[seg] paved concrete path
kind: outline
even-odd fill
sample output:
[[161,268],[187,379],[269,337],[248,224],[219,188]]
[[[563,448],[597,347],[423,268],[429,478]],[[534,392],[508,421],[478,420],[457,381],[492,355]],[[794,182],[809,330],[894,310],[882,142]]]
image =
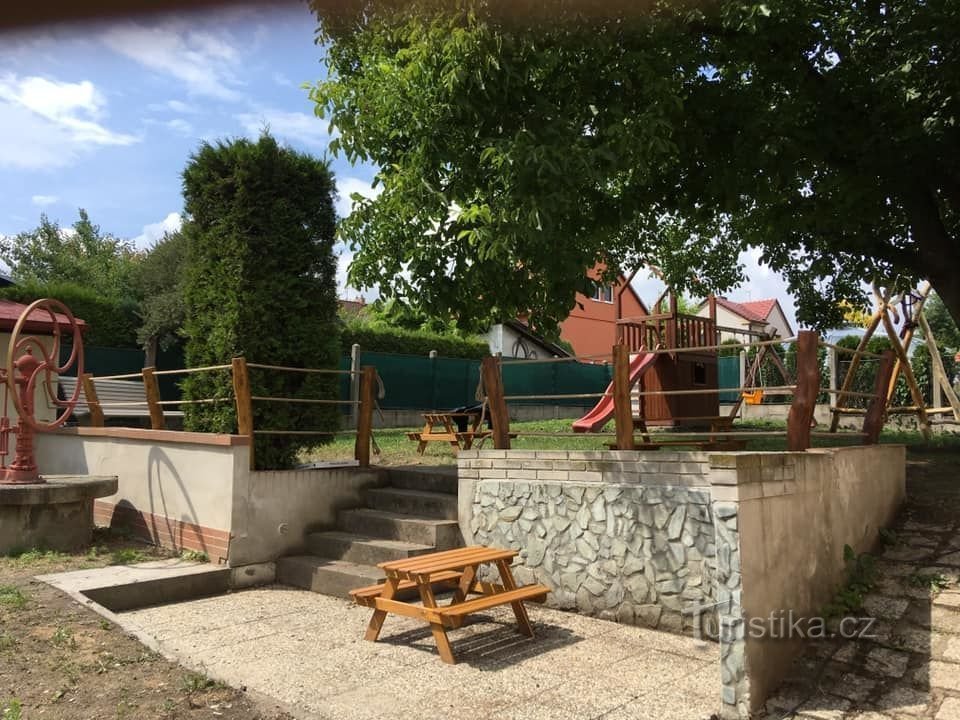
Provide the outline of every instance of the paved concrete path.
[[709,717],[719,706],[718,646],[691,639],[528,605],[536,634],[532,641],[517,634],[510,608],[492,610],[450,635],[459,664],[452,666],[441,663],[428,627],[414,620],[389,615],[377,644],[361,640],[371,611],[343,600],[274,585],[195,601],[122,613],[116,617],[127,629],[153,638],[159,650],[230,685],[262,693],[282,703],[296,718],[349,720],[402,717],[428,720],[454,717],[545,720],[604,718],[608,720],[693,720]]
[[877,559],[877,584],[864,601],[865,615],[878,618],[870,638],[813,644],[787,681],[767,703],[768,717],[777,720],[786,716],[821,720],[960,720],[960,484],[955,473],[932,473],[929,465],[915,461],[908,464],[908,501],[888,545]]

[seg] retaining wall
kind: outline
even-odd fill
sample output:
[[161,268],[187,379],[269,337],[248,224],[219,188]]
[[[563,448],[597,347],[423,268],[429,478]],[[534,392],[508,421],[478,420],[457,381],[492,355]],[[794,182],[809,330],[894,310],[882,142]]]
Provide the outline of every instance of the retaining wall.
[[228,562],[234,566],[271,562],[280,556],[302,550],[306,530],[332,526],[337,508],[361,505],[363,489],[382,482],[380,472],[352,467],[338,467],[293,471],[249,471],[249,440],[243,436],[122,428],[97,428],[79,427],[36,435],[37,462],[42,474],[117,475],[119,488],[114,495],[95,501],[93,511],[97,525],[121,527],[168,548],[205,551],[213,562]]
[[759,708],[801,649],[799,641],[747,634],[750,620],[791,611],[806,618],[818,613],[845,580],[844,545],[863,553],[876,543],[880,529],[890,523],[904,496],[905,466],[902,446],[874,446],[782,453],[468,451],[460,453],[459,519],[466,541],[518,548],[522,566],[514,572],[524,582],[541,582],[552,588],[548,604],[608,618],[686,634],[693,630],[718,639],[722,682],[718,692],[724,718],[747,718]]

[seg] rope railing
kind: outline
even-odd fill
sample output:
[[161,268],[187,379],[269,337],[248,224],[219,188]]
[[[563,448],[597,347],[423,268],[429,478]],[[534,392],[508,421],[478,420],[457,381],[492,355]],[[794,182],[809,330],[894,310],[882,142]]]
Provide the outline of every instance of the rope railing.
[[154,370],[153,374],[158,376],[165,375],[186,374],[190,374],[220,370],[228,370],[232,369],[232,365],[214,365],[210,366],[206,366],[191,368],[164,370]]
[[250,368],[273,370],[288,372],[296,372],[312,374],[327,374],[350,375],[356,375],[361,373],[349,370],[314,368],[302,368],[287,366],[281,366],[249,362],[245,364]]
[[881,359],[882,355],[864,350],[860,351],[856,349],[841,346],[821,340],[819,343],[820,346],[832,349],[838,352],[851,355],[858,355],[862,357],[873,359]]
[[677,348],[658,348],[643,350],[644,353],[651,354],[670,354],[717,350],[733,350],[776,345],[782,345],[796,342],[798,337],[794,336],[789,338],[781,339],[753,341],[748,343],[734,342],[730,343]]
[[603,360],[610,361],[613,356],[609,353],[603,354],[549,358],[501,358],[502,362],[508,365],[522,364],[526,365],[577,362],[592,360]]
[[297,398],[285,397],[263,396],[250,396],[251,401],[260,401],[290,403],[317,404],[354,405],[360,405],[359,401],[347,400],[336,400],[316,398]]
[[550,399],[591,399],[596,398],[613,397],[610,393],[601,392],[601,393],[556,394],[534,395],[514,395],[504,396],[504,400],[508,401]]

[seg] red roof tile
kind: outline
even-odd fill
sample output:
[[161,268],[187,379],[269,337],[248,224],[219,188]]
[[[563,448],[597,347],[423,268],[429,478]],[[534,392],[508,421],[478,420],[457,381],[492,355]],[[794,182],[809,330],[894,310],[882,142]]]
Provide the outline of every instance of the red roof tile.
[[760,300],[738,303],[741,307],[745,308],[766,320],[768,319],[774,307],[777,303],[777,299],[763,299]]
[[721,297],[716,297],[717,304],[725,308],[749,321],[762,323],[766,321],[766,317],[759,314],[747,305],[757,304],[755,302],[767,302],[765,301],[755,301],[751,303],[739,303],[731,301]]
[[[20,317],[27,307],[26,305],[9,300],[0,300],[0,330],[11,331]],[[43,310],[35,310],[23,328],[29,332],[45,333],[49,334],[54,326],[49,314]],[[56,313],[56,321],[61,330],[70,329],[69,321],[64,314]],[[81,318],[76,318],[78,324],[82,330],[86,330],[86,324]]]

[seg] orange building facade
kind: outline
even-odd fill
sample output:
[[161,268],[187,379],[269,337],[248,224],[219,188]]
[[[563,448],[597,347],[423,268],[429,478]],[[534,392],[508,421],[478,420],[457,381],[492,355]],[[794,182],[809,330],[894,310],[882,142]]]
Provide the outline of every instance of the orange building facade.
[[[575,305],[568,318],[560,324],[560,338],[573,346],[575,355],[579,357],[600,355],[607,356],[608,362],[612,347],[617,341],[617,321],[621,319],[642,317],[648,315],[649,311],[624,276],[620,275],[614,285],[599,288],[592,298],[577,292]],[[597,279],[603,267],[599,266],[587,274],[592,279]],[[595,360],[602,363],[605,358],[599,357]]]

